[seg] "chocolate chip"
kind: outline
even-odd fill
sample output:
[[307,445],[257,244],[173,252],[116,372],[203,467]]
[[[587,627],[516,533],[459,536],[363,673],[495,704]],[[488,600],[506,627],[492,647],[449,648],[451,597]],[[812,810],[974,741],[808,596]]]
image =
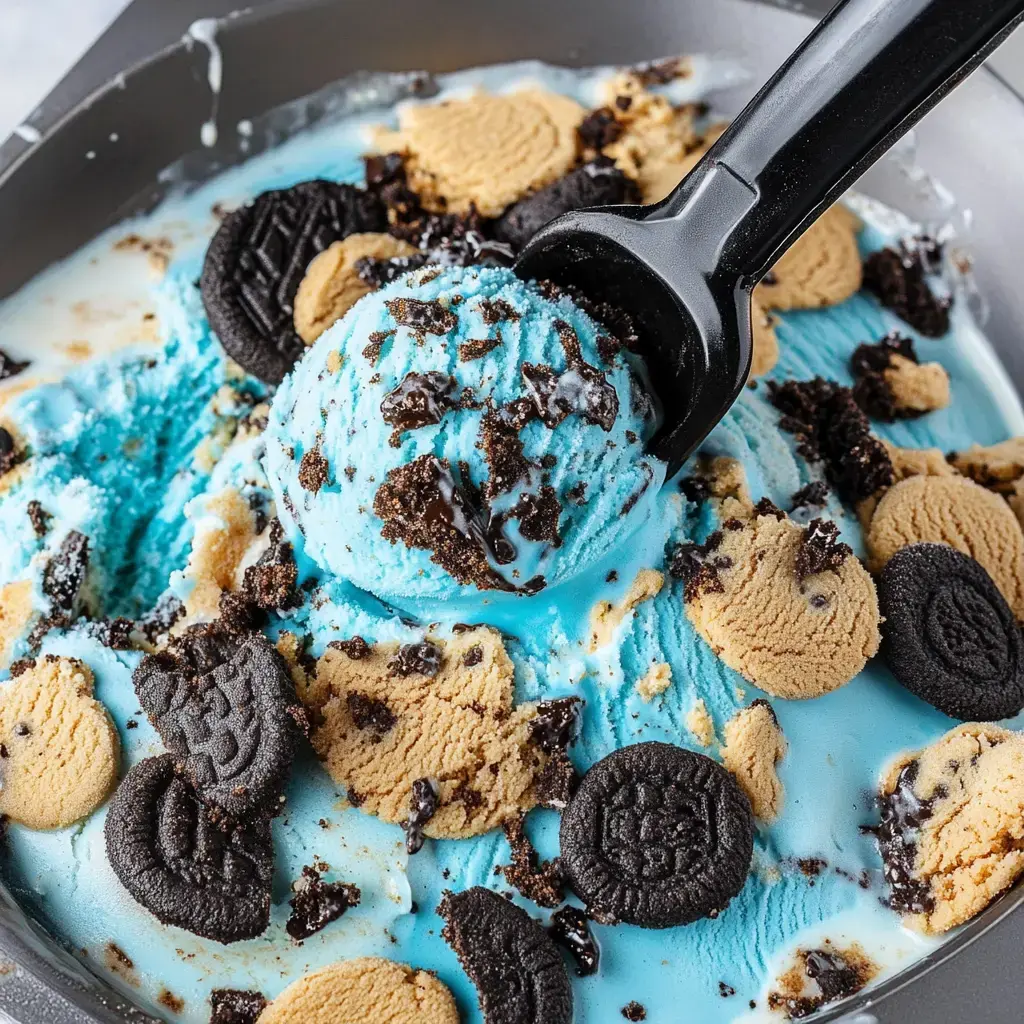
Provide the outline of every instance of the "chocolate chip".
[[397,717],[384,700],[375,698],[358,692],[349,692],[346,696],[346,701],[349,712],[357,728],[361,730],[371,730],[382,736],[391,730],[398,721]]
[[330,467],[328,460],[324,457],[318,446],[306,451],[301,458],[297,475],[299,484],[306,490],[315,494],[329,481]]
[[330,641],[327,645],[328,648],[342,651],[350,660],[360,660],[364,659],[370,655],[372,650],[371,646],[362,637],[357,635],[347,640],[336,640]]
[[35,535],[40,538],[45,537],[49,530],[52,519],[52,515],[46,511],[38,500],[31,500],[27,506],[27,512]]
[[291,912],[285,926],[290,937],[297,941],[305,940],[339,918],[349,909],[358,905],[361,899],[360,889],[353,884],[341,882],[325,883],[315,867],[304,866],[300,880],[293,886],[294,896],[289,901]]
[[627,1021],[634,1022],[642,1022],[646,1020],[647,1016],[646,1010],[644,1006],[635,1000],[631,1001],[621,1008],[621,1014]]
[[438,808],[438,791],[434,783],[429,778],[421,778],[413,781],[410,799],[410,817],[401,825],[406,833],[405,845],[408,855],[414,855],[422,849],[425,839],[423,832],[425,825],[432,819]]
[[847,558],[853,554],[849,545],[839,542],[839,531],[835,523],[828,520],[813,519],[803,533],[795,562],[795,573],[798,581],[802,583],[807,577],[826,571],[837,573]]
[[541,863],[538,855],[525,830],[525,813],[504,822],[503,829],[511,850],[512,864],[502,866],[501,870],[506,880],[526,898],[543,907],[552,908],[559,906],[564,901],[564,881],[558,858]]
[[445,413],[458,407],[459,403],[455,395],[457,381],[450,375],[436,371],[430,371],[423,373],[409,372],[396,388],[385,395],[380,405],[383,421],[394,428],[390,444],[395,447],[400,446],[400,435],[405,432],[440,423]]
[[403,645],[387,664],[391,675],[405,677],[412,675],[420,675],[433,678],[440,670],[443,659],[443,653],[440,647],[428,640]]
[[463,665],[468,668],[474,667],[482,663],[483,659],[483,649],[479,645],[475,645],[466,650],[463,656]]
[[791,497],[791,505],[793,511],[804,508],[821,507],[826,506],[829,490],[825,481],[817,480],[809,483],[794,493]]
[[584,148],[600,150],[618,140],[621,136],[624,129],[622,123],[617,120],[615,113],[610,107],[605,106],[593,110],[586,116],[577,129],[577,133]]
[[563,698],[539,702],[536,715],[530,723],[530,740],[543,751],[548,754],[566,750],[576,739],[583,702],[581,698],[571,696]]
[[586,915],[576,907],[568,905],[552,914],[549,932],[554,941],[568,949],[576,962],[575,973],[581,978],[598,972],[600,957],[600,948],[592,933]]

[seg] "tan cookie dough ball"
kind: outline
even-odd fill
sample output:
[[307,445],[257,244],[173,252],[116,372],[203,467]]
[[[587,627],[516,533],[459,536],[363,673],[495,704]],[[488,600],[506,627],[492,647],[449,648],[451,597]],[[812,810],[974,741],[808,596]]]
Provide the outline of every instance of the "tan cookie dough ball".
[[857,244],[858,219],[842,205],[835,205],[825,212],[794,244],[775,265],[770,276],[755,289],[755,295],[766,308],[781,310],[830,306],[843,302],[859,291],[862,281],[862,265]]
[[1015,495],[1018,491],[1016,485],[1024,476],[1024,437],[1015,437],[990,446],[973,445],[965,451],[952,454],[950,461],[953,467],[979,485],[1006,495]]
[[945,368],[939,363],[918,363],[894,352],[890,357],[890,364],[882,373],[891,394],[896,412],[918,415],[948,407],[950,400],[950,380]]
[[874,583],[855,556],[847,554],[837,569],[815,573],[800,581],[797,575],[798,557],[809,537],[808,531],[776,512],[755,514],[749,521],[727,520],[719,544],[703,554],[704,564],[698,576],[687,582],[686,612],[694,627],[727,665],[773,696],[792,699],[814,698],[840,687],[858,674],[880,645],[878,604]]
[[312,260],[299,286],[294,305],[294,325],[299,336],[309,345],[346,313],[357,301],[372,290],[358,276],[356,263],[363,258],[386,260],[413,255],[418,251],[408,243],[382,233],[357,233],[335,242]]
[[773,822],[781,813],[784,797],[784,789],[777,772],[778,765],[787,752],[788,746],[774,711],[767,701],[758,700],[748,707],[740,710],[726,723],[721,757],[724,765],[733,775],[750,800],[755,816],[765,822]]
[[459,1016],[451,991],[432,974],[385,959],[368,957],[341,962],[307,975],[286,988],[259,1016],[259,1024],[459,1024]]
[[920,888],[918,902],[922,909],[903,918],[913,928],[928,933],[940,934],[972,918],[1024,873],[1024,736],[992,725],[969,723],[955,728],[923,751],[900,758],[884,775],[880,788],[883,798],[901,788],[903,800],[909,800],[908,787],[921,805],[921,823],[896,837],[895,854]]
[[43,830],[67,827],[89,815],[102,804],[117,783],[119,744],[116,730],[104,706],[93,698],[94,677],[87,666],[76,660],[46,656],[13,679],[0,684],[0,813],[30,828]]
[[586,111],[572,99],[540,90],[527,90],[506,95],[492,95],[480,92],[466,98],[404,107],[400,112],[398,132],[379,131],[375,140],[378,150],[404,153],[409,184],[427,206],[464,214],[472,205],[485,217],[496,217],[520,198],[564,176],[575,164],[578,153],[577,129]]
[[[938,448],[922,449],[911,449],[897,447],[883,440],[882,442],[888,453],[893,470],[893,483],[915,476],[957,476],[956,470],[951,466],[942,452]],[[857,507],[857,514],[863,529],[867,532],[879,501],[888,488],[879,491],[863,501]]]
[[880,571],[894,554],[903,547],[920,542],[945,543],[975,559],[989,573],[1019,620],[1024,614],[1024,535],[1014,514],[1003,498],[966,479],[956,476],[914,476],[897,483],[880,500],[872,518],[866,542],[872,571]]
[[651,569],[643,569],[638,572],[626,593],[619,602],[614,604],[606,600],[599,601],[592,607],[590,617],[591,630],[590,651],[596,651],[611,643],[618,628],[630,613],[641,604],[654,598],[662,589],[664,582],[664,576],[661,572]]
[[346,787],[350,802],[394,825],[408,819],[413,781],[428,777],[438,787],[439,807],[423,831],[431,838],[462,838],[482,834],[535,805],[534,782],[548,759],[529,739],[536,710],[533,704],[514,705],[514,668],[497,632],[481,628],[432,640],[441,650],[441,665],[436,675],[396,674],[392,660],[398,652],[398,644],[379,644],[367,649],[328,649],[318,662],[316,675],[304,696],[320,720],[311,741],[333,779]]

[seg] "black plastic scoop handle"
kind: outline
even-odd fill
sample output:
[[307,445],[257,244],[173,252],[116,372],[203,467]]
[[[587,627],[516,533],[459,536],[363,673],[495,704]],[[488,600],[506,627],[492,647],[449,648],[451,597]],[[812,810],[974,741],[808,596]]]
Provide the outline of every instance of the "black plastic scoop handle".
[[525,248],[515,267],[520,276],[574,285],[592,297],[615,303],[634,315],[640,327],[642,352],[664,409],[664,424],[650,447],[675,472],[731,406],[745,384],[751,363],[751,290],[800,234],[921,116],[981,62],[1024,17],[1024,0],[841,0],[736,119],[700,163],[663,202],[649,207],[615,207],[565,214],[541,230]]

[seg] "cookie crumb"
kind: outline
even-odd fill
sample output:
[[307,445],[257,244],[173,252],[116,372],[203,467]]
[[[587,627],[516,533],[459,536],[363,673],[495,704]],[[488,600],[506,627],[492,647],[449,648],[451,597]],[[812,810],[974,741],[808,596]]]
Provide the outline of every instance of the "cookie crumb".
[[697,699],[686,716],[685,723],[687,728],[699,744],[704,747],[709,747],[716,742],[717,738],[713,720],[702,697]]
[[784,789],[778,775],[778,765],[787,752],[788,746],[771,705],[762,698],[753,702],[750,707],[740,710],[728,720],[724,728],[724,744],[721,751],[722,762],[733,775],[749,799],[755,816],[761,821],[770,822],[775,821],[781,812],[784,795]]
[[667,663],[657,663],[652,665],[647,673],[635,683],[635,689],[641,699],[648,703],[668,689],[671,684],[671,666]]

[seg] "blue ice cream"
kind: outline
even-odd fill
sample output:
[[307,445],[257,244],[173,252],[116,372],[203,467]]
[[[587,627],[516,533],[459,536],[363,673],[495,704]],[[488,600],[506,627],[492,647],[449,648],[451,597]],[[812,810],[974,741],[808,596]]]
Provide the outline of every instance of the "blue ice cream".
[[407,276],[364,299],[322,336],[275,396],[267,432],[267,467],[284,520],[319,567],[385,599],[449,598],[479,591],[524,595],[559,585],[579,575],[650,520],[665,466],[643,451],[656,426],[654,408],[639,377],[640,364],[567,296],[549,297],[503,268],[430,269]]
[[[0,492],[0,521],[10,542],[0,553],[0,587],[28,582],[36,618],[55,611],[42,579],[72,531],[88,538],[89,569],[73,622],[54,623],[34,654],[77,658],[89,666],[121,740],[121,773],[164,748],[140,708],[130,677],[145,652],[112,649],[99,619],[120,615],[144,618],[167,591],[186,602],[194,584],[185,567],[218,495],[231,490],[267,518],[279,517],[295,547],[300,600],[265,616],[265,635],[325,669],[341,641],[394,646],[450,637],[468,621],[498,626],[514,670],[515,704],[572,695],[586,700],[572,759],[580,771],[629,743],[657,739],[717,756],[726,721],[762,693],[715,654],[686,618],[683,582],[665,571],[677,544],[702,542],[721,525],[711,504],[692,501],[642,449],[657,423],[637,393],[634,357],[601,343],[606,331],[576,304],[494,269],[426,270],[367,296],[317,341],[273,396],[266,431],[240,428],[267,390],[226,361],[207,325],[195,286],[214,204],[316,176],[360,180],[358,118],[308,133],[166,205],[131,230],[157,235],[174,223],[191,225],[162,284],[139,290],[162,324],[162,340],[109,354],[8,399],[2,412],[28,456]],[[225,946],[161,923],[130,897],[108,864],[103,841],[107,804],[82,822],[46,833],[11,823],[1,871],[22,906],[125,997],[160,1018],[206,1024],[215,989],[252,990],[272,998],[312,969],[359,956],[385,956],[433,971],[455,993],[463,1024],[482,1024],[476,993],[441,934],[437,908],[446,889],[512,889],[496,869],[511,862],[509,843],[498,829],[471,838],[430,841],[410,858],[402,829],[364,812],[307,748],[299,754],[273,833],[275,864],[270,927],[260,938]],[[953,723],[899,686],[878,658],[846,686],[814,701],[772,701],[790,750],[778,768],[786,796],[780,818],[758,828],[752,869],[743,889],[721,916],[664,931],[594,923],[602,954],[599,973],[572,980],[577,1024],[616,1024],[629,1003],[641,1003],[650,1021],[677,1020],[681,1004],[696,1021],[774,1020],[764,996],[796,945],[857,941],[887,975],[934,947],[910,934],[881,902],[885,890],[875,845],[858,830],[874,813],[869,796],[888,757],[932,742]],[[1024,415],[964,304],[957,302],[946,337],[915,340],[950,375],[953,403],[922,418],[872,426],[891,444],[950,451],[1024,432]],[[770,379],[828,377],[849,385],[848,362],[858,344],[908,327],[863,292],[829,308],[782,313],[776,326],[782,356]],[[744,394],[707,440],[701,456],[738,459],[751,494],[788,508],[792,494],[819,475],[799,453],[760,383]],[[316,860],[327,878],[359,885],[361,903],[298,945],[285,931],[293,882]],[[55,284],[71,294],[128,229],[118,229],[26,292],[34,304]],[[457,547],[458,559],[405,501],[408,470],[415,465]],[[32,355],[23,307],[0,307],[0,349]],[[558,813],[532,810],[525,825],[542,859],[558,855]],[[832,495],[824,512],[860,550],[857,519]],[[594,606],[625,609],[602,646],[592,644]],[[662,572],[662,583],[632,608],[624,604],[641,570]],[[553,88],[587,97],[587,84],[561,72],[534,69]],[[893,234],[870,223],[858,236],[864,254],[892,242]],[[4,654],[5,665],[31,652],[29,622]],[[638,685],[660,665],[667,685],[650,700]],[[511,464],[487,446],[497,436],[513,440]],[[515,902],[546,924],[550,913],[515,893]],[[711,735],[691,728],[699,700]],[[508,80],[508,69],[481,73],[491,87]]]

